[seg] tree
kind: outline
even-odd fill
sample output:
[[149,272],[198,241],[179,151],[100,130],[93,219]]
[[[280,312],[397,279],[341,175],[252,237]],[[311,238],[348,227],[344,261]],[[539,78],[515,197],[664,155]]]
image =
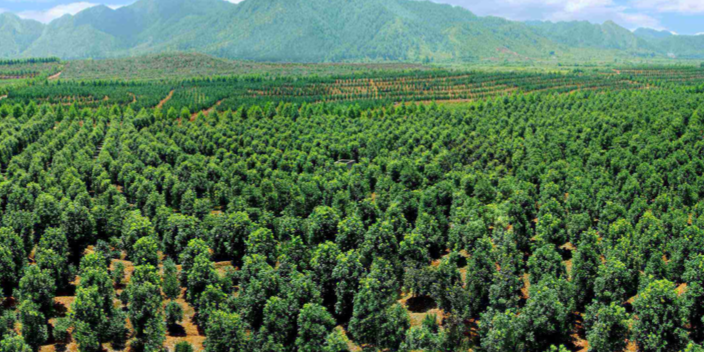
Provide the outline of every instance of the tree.
[[589,351],[623,351],[626,347],[626,342],[629,332],[629,326],[628,315],[625,309],[616,303],[612,303],[608,306],[599,303],[595,303],[588,307],[585,319],[585,325],[587,332],[587,339],[589,343]]
[[20,321],[22,325],[22,335],[29,346],[30,345],[36,352],[40,346],[48,340],[48,336],[47,321],[44,315],[39,310],[39,306],[31,301],[23,301],[19,308]]
[[353,217],[348,217],[339,222],[335,241],[341,249],[345,251],[358,248],[363,243],[366,230],[362,221],[358,217],[352,216]]
[[12,255],[10,249],[5,246],[0,244],[0,287],[4,296],[11,296],[12,294],[13,287],[16,286],[17,278],[16,271],[16,264],[12,260]]
[[26,255],[23,241],[11,228],[0,228],[0,282],[1,292],[8,296],[12,294],[12,290],[16,287],[25,267],[26,259]]
[[522,351],[526,349],[525,332],[523,329],[522,322],[515,310],[508,310],[501,312],[491,309],[482,314],[480,328],[481,346],[484,351],[491,352],[516,351]]
[[54,281],[46,270],[41,270],[38,265],[33,265],[26,268],[24,275],[20,281],[19,288],[20,293],[19,296],[20,300],[25,301],[30,301],[37,305],[39,311],[47,316],[50,316],[53,310],[54,300],[56,288]]
[[89,287],[78,287],[76,294],[76,298],[71,307],[70,316],[74,326],[73,336],[82,352],[93,352],[101,350],[100,344],[107,334],[107,323],[111,318],[108,313],[101,308],[103,300],[97,286],[91,286]]
[[206,352],[233,352],[248,351],[248,339],[245,330],[245,325],[238,314],[218,310],[212,314],[206,328],[206,340],[204,344]]
[[554,245],[550,244],[545,244],[537,250],[535,252],[528,261],[528,270],[531,276],[530,277],[531,283],[536,283],[541,281],[545,277],[549,277],[558,278],[566,276],[566,271],[564,266],[562,263],[562,258],[555,249]]
[[629,296],[627,288],[632,284],[630,272],[624,263],[615,258],[607,258],[605,263],[599,267],[598,277],[595,279],[594,286],[595,295],[597,300],[602,303],[608,305],[613,302],[619,304],[627,301]]
[[127,288],[129,299],[129,317],[132,324],[137,346],[145,351],[159,351],[161,348],[165,339],[165,333],[164,314],[162,306],[161,285],[161,279],[155,267],[148,265],[136,266],[130,285]]
[[489,304],[490,288],[490,284],[496,271],[495,261],[491,256],[492,244],[488,238],[480,239],[476,244],[476,248],[468,262],[466,283],[466,288],[469,299],[467,306],[469,310],[468,317],[478,317],[481,313]]
[[68,236],[68,241],[74,257],[78,257],[89,243],[93,243],[95,238],[94,235],[95,221],[89,209],[84,206],[71,202],[65,209],[61,218],[61,228]]
[[200,221],[194,217],[181,214],[172,214],[167,221],[167,227],[162,239],[162,245],[165,253],[173,257],[178,257],[185,249],[192,239],[202,238],[201,230],[202,232]]
[[166,298],[173,300],[179,297],[181,293],[181,289],[179,283],[177,273],[177,266],[169,257],[164,263],[163,272],[162,289]]
[[142,215],[140,211],[133,211],[128,213],[127,214],[123,222],[121,234],[121,240],[123,248],[128,252],[128,256],[132,258],[132,252],[134,249],[134,245],[140,238],[150,237],[154,235],[154,229],[150,220]]
[[364,268],[360,260],[360,257],[357,251],[349,251],[338,256],[336,265],[332,273],[332,277],[335,283],[335,295],[336,299],[335,308],[335,314],[346,319],[350,317],[353,307],[354,298],[357,292],[360,281],[364,274]]
[[369,274],[361,280],[359,292],[355,296],[353,314],[349,324],[349,331],[359,343],[371,344],[381,346],[387,337],[384,335],[389,332],[384,329],[384,324],[388,323],[387,309],[393,305],[398,291],[398,287],[393,276],[393,269],[388,267],[388,263],[382,260],[375,262]]
[[32,348],[26,344],[23,338],[19,336],[6,336],[0,343],[0,351],[7,352],[32,352]]
[[323,347],[323,352],[349,352],[350,350],[348,346],[348,340],[340,330],[334,329],[326,338],[325,343]]
[[396,303],[386,309],[382,325],[381,338],[378,344],[381,347],[391,350],[397,350],[400,345],[403,341],[407,332],[410,327],[410,318],[408,313],[404,307],[397,303]]
[[182,341],[177,344],[176,344],[174,352],[193,352],[194,350],[192,346],[187,342],[186,341]]
[[314,273],[314,278],[323,297],[325,305],[328,309],[333,309],[335,304],[336,298],[335,292],[338,282],[334,280],[333,276],[335,268],[338,263],[338,257],[342,254],[337,245],[333,242],[329,241],[318,245],[311,260],[311,268]]
[[580,311],[595,298],[594,287],[594,283],[598,275],[599,268],[601,264],[601,258],[597,250],[597,243],[598,239],[595,231],[591,231],[583,235],[583,239],[579,245],[578,249],[574,252],[572,272],[572,281],[575,286],[576,301],[577,307]]
[[704,255],[691,256],[691,259],[687,261],[684,275],[684,279],[687,284],[687,289],[683,296],[684,313],[687,320],[692,328],[692,335],[694,339],[698,339],[704,337]]
[[185,284],[187,276],[194,264],[196,257],[200,256],[204,256],[210,259],[210,249],[206,243],[206,242],[201,239],[192,239],[188,244],[186,248],[179,257],[179,260],[181,264],[181,273],[183,281]]
[[69,263],[69,244],[65,232],[59,228],[47,228],[40,240],[35,255],[35,259],[39,267],[50,272],[55,284],[58,289],[63,289],[67,288],[75,270]]
[[220,222],[210,230],[209,243],[214,252],[215,256],[218,257],[233,259],[237,262],[245,255],[245,240],[249,237],[249,233],[253,230],[254,224],[245,212],[237,212],[228,215],[224,221]]
[[276,296],[269,298],[264,308],[262,325],[257,336],[258,341],[257,346],[278,346],[283,349],[283,346],[291,346],[295,344],[295,340],[298,333],[298,316],[299,310],[294,303],[287,299],[283,299]]
[[573,305],[570,301],[568,283],[562,279],[558,279],[546,277],[542,281],[532,285],[529,291],[529,298],[520,316],[521,324],[523,330],[526,335],[525,340],[530,350],[540,350],[549,347],[544,344],[548,341],[564,339],[569,331],[569,320]]
[[167,326],[171,327],[177,325],[183,318],[183,310],[180,304],[174,301],[172,301],[167,304],[165,309],[166,321]]
[[187,273],[187,298],[189,302],[193,303],[197,302],[201,294],[208,285],[214,284],[219,280],[213,264],[208,255],[200,254],[195,259],[192,267]]
[[337,233],[338,224],[340,223],[340,218],[336,210],[330,207],[321,206],[314,209],[312,214],[308,217],[308,230],[307,239],[309,244],[314,245],[322,242],[335,240],[335,237]]
[[158,244],[156,240],[153,236],[147,236],[141,238],[134,243],[133,249],[131,253],[131,257],[135,266],[150,265],[155,267],[159,265],[159,261]]
[[36,238],[43,239],[46,229],[60,226],[62,213],[59,203],[53,195],[46,193],[42,193],[36,199],[34,207],[34,214],[36,218],[35,227],[34,229]]
[[298,336],[296,340],[296,344],[298,351],[305,352],[324,352],[324,345],[320,343],[329,335],[335,325],[335,320],[325,308],[319,305],[313,304],[305,304],[300,312],[298,319]]
[[276,242],[272,231],[265,228],[261,228],[250,233],[246,241],[246,255],[260,254],[268,258],[271,263],[276,262]]
[[683,320],[681,313],[681,304],[674,284],[666,280],[660,280],[652,282],[640,292],[634,303],[634,313],[638,318],[634,323],[633,329],[636,342],[641,351],[676,351],[684,347],[686,340],[686,334],[682,326]]

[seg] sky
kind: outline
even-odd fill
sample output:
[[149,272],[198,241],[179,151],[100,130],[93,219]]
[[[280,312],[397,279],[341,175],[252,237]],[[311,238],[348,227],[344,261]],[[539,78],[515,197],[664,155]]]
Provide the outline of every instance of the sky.
[[[630,30],[643,27],[670,31],[677,34],[704,34],[704,0],[431,0],[437,2],[461,6],[481,16],[496,16],[518,21],[533,20],[561,21],[582,20],[598,23],[610,20]],[[83,1],[69,0],[0,0],[0,12],[13,12],[24,18],[34,19],[45,23],[67,14],[74,14],[87,8],[101,4],[116,8],[130,4],[136,0],[87,0]],[[247,0],[222,0],[235,3]]]

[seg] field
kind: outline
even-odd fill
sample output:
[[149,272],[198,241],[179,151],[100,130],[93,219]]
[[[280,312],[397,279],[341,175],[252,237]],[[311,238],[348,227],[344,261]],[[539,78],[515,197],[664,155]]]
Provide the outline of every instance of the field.
[[[552,70],[502,70],[419,67],[280,65],[252,69],[190,63],[167,78],[152,58],[124,61],[21,64],[6,96],[0,102],[0,301],[0,351],[199,351],[218,352],[311,351],[315,352],[370,351],[701,351],[704,329],[704,68],[689,66],[634,66]],[[131,65],[147,59],[144,80],[132,80]],[[92,73],[79,67],[116,67],[114,72]]]

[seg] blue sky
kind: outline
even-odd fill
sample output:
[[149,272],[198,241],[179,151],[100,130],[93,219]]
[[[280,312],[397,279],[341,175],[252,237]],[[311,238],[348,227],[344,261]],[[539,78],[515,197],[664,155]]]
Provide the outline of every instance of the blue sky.
[[[631,30],[641,27],[669,30],[681,34],[693,34],[704,33],[704,0],[432,0],[438,2],[462,6],[481,16],[491,15],[516,20],[549,20],[553,21],[586,20],[598,23],[611,20]],[[0,12],[8,11],[16,13],[25,18],[31,18],[44,22],[48,22],[65,14],[74,14],[86,8],[100,4],[104,4],[114,8],[130,4],[136,0],[87,0],[83,1],[69,0],[0,0]],[[232,2],[238,2],[243,0],[226,0]]]

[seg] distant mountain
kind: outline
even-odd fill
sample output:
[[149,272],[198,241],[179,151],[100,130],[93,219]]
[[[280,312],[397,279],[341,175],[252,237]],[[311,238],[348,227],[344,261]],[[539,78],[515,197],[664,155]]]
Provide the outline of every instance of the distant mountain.
[[673,36],[673,33],[665,30],[661,31],[656,30],[647,28],[640,28],[634,31],[634,35],[642,39],[647,40],[654,40],[668,38]]
[[32,43],[36,41],[42,34],[43,25],[37,21],[23,20],[15,15],[8,13],[2,13],[0,16],[0,57],[6,58],[11,57],[18,57],[22,55]]
[[595,24],[585,21],[574,22],[560,22],[556,23],[548,22],[527,22],[537,33],[558,43],[566,45],[570,47],[583,48],[612,49],[624,51],[633,54],[657,51],[647,42],[626,29],[622,28],[612,21],[608,21],[601,25]]
[[191,51],[236,59],[280,62],[403,61],[467,62],[481,60],[543,60],[552,58],[615,56],[664,56],[670,54],[691,57],[704,54],[703,38],[677,36],[667,37],[655,31],[641,29],[634,34],[610,21],[600,25],[583,22],[515,22],[493,17],[479,17],[464,9],[423,0],[248,0],[235,4],[222,0],[140,0],[134,4],[114,10],[105,6],[96,6],[72,16],[64,16],[46,25],[7,14],[0,15],[0,57],[57,56],[66,59],[121,57],[154,53]]

